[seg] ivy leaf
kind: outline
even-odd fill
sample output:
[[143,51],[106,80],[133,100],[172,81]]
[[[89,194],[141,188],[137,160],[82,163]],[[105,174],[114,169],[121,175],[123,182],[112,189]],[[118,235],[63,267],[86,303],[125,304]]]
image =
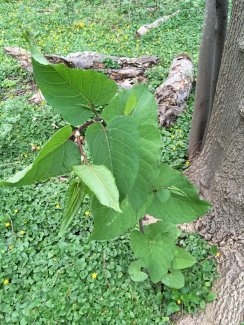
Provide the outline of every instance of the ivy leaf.
[[63,236],[68,226],[69,226],[73,219],[76,214],[80,208],[86,194],[86,188],[82,182],[75,180],[73,181],[72,181],[66,193],[65,200],[64,214],[63,217],[59,233],[59,236]]
[[80,177],[80,178],[96,196],[100,203],[115,210],[115,211],[122,212],[119,206],[119,194],[118,189],[116,185],[115,180],[112,174],[105,166],[99,165],[81,165],[79,166],[74,166],[73,169],[76,175]]
[[51,64],[32,46],[32,61],[34,76],[38,86],[48,103],[58,112],[62,115],[65,120],[73,125],[79,125],[83,123],[93,115],[92,106],[98,106],[107,104],[114,96],[117,91],[117,84],[101,73],[91,70],[71,69],[62,64]]
[[23,170],[17,173],[6,181],[1,181],[0,186],[19,186],[28,185],[36,182],[37,181],[44,180],[53,177],[66,174],[72,171],[72,166],[80,163],[80,153],[78,148],[76,144],[69,140],[68,140],[72,133],[72,129],[71,126],[65,126],[54,134],[51,138],[45,145],[37,157],[32,164],[27,167]]
[[196,263],[196,259],[188,252],[184,249],[179,247],[177,247],[175,253],[175,258],[174,258],[172,266],[173,266],[173,269],[177,270],[187,268],[192,266]]
[[169,287],[175,289],[179,289],[184,287],[185,283],[185,281],[184,276],[182,272],[177,270],[172,270],[171,272],[165,275],[162,279],[163,284],[164,284]]
[[133,227],[137,223],[138,219],[135,213],[127,199],[124,199],[121,204],[122,214],[109,208],[101,205],[95,197],[93,200],[91,209],[94,220],[94,229],[92,234],[89,240],[109,240],[121,235],[126,232],[129,228]]
[[154,97],[149,91],[145,85],[140,85],[128,90],[123,90],[109,102],[108,106],[106,106],[102,113],[104,120],[108,122],[112,121],[116,117],[122,115],[128,115],[134,118],[138,125],[152,125],[157,127],[157,105]]
[[131,263],[129,267],[128,271],[132,280],[136,282],[140,282],[143,281],[148,278],[148,275],[144,272],[141,271],[141,267],[143,267],[143,264],[141,260],[137,260],[132,262]]
[[177,224],[193,221],[198,217],[205,214],[210,209],[210,204],[206,201],[200,199],[195,188],[187,179],[184,175],[165,164],[161,164],[159,177],[155,183],[154,193],[152,195],[152,202],[148,208],[147,213],[152,215],[157,218]]
[[137,175],[139,167],[139,161],[140,139],[137,129],[137,125],[131,117],[125,116],[120,116],[115,118],[107,124],[106,128],[100,123],[95,123],[88,128],[86,132],[86,139],[90,149],[90,153],[94,164],[107,166],[106,167],[111,171],[115,178],[119,191],[123,197],[131,190]]
[[143,234],[136,230],[132,232],[131,237],[131,246],[134,253],[137,258],[141,259],[145,266],[148,270],[151,280],[155,283],[159,282],[166,274],[171,265],[174,255],[175,241],[177,234],[176,227],[173,225],[164,223],[160,221],[158,222],[144,227],[144,234]]

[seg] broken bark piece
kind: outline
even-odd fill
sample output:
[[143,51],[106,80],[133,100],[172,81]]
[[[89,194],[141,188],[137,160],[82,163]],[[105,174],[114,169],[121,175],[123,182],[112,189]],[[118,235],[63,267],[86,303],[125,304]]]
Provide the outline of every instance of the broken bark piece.
[[168,20],[174,16],[177,16],[175,15],[179,14],[180,10],[177,10],[177,11],[170,15],[164,16],[159,18],[152,23],[143,25],[137,30],[135,37],[138,38],[139,38],[145,34],[150,30],[156,28],[160,25]]
[[187,100],[190,94],[194,77],[194,66],[189,56],[184,54],[177,56],[173,61],[169,73],[168,77],[165,82],[156,89],[155,96],[158,103],[159,115],[159,123],[163,126],[171,126],[176,120],[177,116],[181,114],[185,110],[187,106]]

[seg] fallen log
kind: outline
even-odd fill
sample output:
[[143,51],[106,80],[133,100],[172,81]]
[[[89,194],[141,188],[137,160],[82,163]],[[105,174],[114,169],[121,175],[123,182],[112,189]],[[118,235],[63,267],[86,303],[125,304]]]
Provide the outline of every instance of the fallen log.
[[146,69],[150,67],[159,63],[159,58],[155,56],[143,56],[138,58],[120,57],[100,54],[95,52],[90,52],[87,51],[83,52],[78,52],[69,54],[65,59],[69,62],[73,64],[76,68],[89,69],[102,69],[106,68],[106,61],[111,60],[112,63],[117,63],[121,68],[130,67],[134,67]]
[[[72,53],[67,56],[51,55],[45,55],[48,61],[55,64],[62,63],[72,68],[91,69],[108,71],[112,70],[108,67],[110,66],[117,65],[113,70],[119,70],[121,71],[126,68],[146,69],[158,64],[159,62],[159,58],[155,56],[142,56],[137,58],[121,57],[100,54],[95,52],[83,51],[85,52],[80,52]],[[6,53],[10,55],[18,61],[24,69],[27,69],[28,71],[32,71],[31,60],[31,53],[24,49],[14,46],[12,47],[5,47],[4,49]]]
[[159,18],[152,23],[143,25],[137,30],[135,37],[138,38],[139,38],[144,35],[149,31],[152,29],[156,28],[160,25],[178,14],[179,14],[180,10],[177,10],[177,11],[170,15],[164,16]]
[[165,82],[156,89],[155,96],[158,104],[159,122],[161,126],[171,126],[176,120],[177,116],[181,114],[185,110],[187,106],[187,100],[190,94],[192,86],[194,75],[194,66],[189,56],[184,54],[178,56],[174,59],[170,68],[169,75]]
[[[84,52],[80,52],[72,53],[65,57],[57,55],[45,55],[48,61],[54,64],[58,64],[62,63],[71,68],[92,69],[97,70],[104,73],[117,82],[122,88],[131,88],[135,84],[146,81],[145,70],[159,63],[159,58],[155,56],[144,56],[136,58],[122,57],[113,56],[100,54],[95,52],[90,52],[86,51]],[[30,52],[18,47],[5,47],[5,52],[15,58],[19,62],[22,67],[32,73],[31,54]]]
[[[100,71],[108,75],[111,79],[115,80],[118,85],[124,88],[130,88],[135,84],[145,83],[147,80],[145,76],[145,70],[159,63],[159,59],[155,56],[145,56],[137,58],[118,57],[114,56],[104,55],[98,53],[85,51],[87,52],[79,52],[71,54],[65,57],[56,55],[44,55],[53,64],[62,63],[72,68],[92,69]],[[194,69],[191,59],[186,55],[180,55],[173,60],[167,80],[157,88],[155,95],[159,108],[159,121],[162,126],[168,126],[173,124],[180,113],[186,109],[186,102],[189,96],[192,86]],[[31,56],[30,52],[17,47],[5,47],[6,53],[10,55],[20,62],[21,66],[32,73]],[[40,91],[38,91],[31,97],[30,101],[36,104],[41,104],[44,99]],[[116,63],[118,68],[112,68]]]

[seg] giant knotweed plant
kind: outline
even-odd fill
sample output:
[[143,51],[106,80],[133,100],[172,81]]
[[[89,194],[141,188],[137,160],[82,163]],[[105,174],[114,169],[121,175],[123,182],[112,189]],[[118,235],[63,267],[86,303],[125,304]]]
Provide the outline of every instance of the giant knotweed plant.
[[[188,252],[176,245],[180,232],[175,225],[192,221],[209,211],[209,203],[200,199],[196,190],[181,173],[160,162],[160,136],[157,119],[157,106],[154,98],[144,85],[128,90],[119,89],[115,82],[101,73],[90,70],[71,69],[62,64],[51,64],[35,47],[31,46],[34,77],[46,100],[69,124],[57,131],[44,146],[32,164],[7,180],[0,182],[0,186],[23,186],[61,175],[71,174],[71,181],[66,193],[64,214],[60,232],[62,236],[81,206],[85,195],[89,194],[91,198],[91,209],[94,222],[94,227],[90,240],[111,240],[131,229],[131,247],[136,259],[129,267],[129,272],[133,280],[141,281],[147,278],[148,274],[153,282],[162,282],[170,287],[179,288],[184,287],[184,276],[180,270],[194,265],[195,260]],[[142,227],[141,220],[146,213],[159,219],[156,223]],[[141,226],[139,232],[137,225],[139,221]],[[83,148],[85,143],[88,150]]]

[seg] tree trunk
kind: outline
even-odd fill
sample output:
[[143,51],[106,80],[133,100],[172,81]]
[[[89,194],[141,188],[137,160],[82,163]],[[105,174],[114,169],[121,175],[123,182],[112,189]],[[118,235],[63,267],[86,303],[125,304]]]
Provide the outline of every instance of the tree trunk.
[[193,317],[188,317],[177,324],[184,325],[239,325],[244,319],[244,220],[244,170],[243,166],[244,160],[244,54],[243,50],[244,36],[244,0],[236,0],[233,4],[233,9],[231,23],[229,29],[220,71],[213,111],[205,144],[201,153],[193,162],[189,170],[189,177],[198,184],[202,195],[210,200],[213,205],[212,212],[198,221],[195,226],[205,237],[219,244],[222,255],[219,266],[221,277],[215,286],[218,297],[215,302],[208,305],[205,311]]
[[208,115],[210,107],[211,85],[213,65],[214,55],[215,34],[216,16],[216,0],[206,0],[206,5],[204,22],[200,49],[198,70],[198,74],[196,92],[196,98],[194,107],[193,120],[193,126],[191,130],[190,139],[189,150],[189,157],[190,159],[201,151],[202,146],[202,141],[205,131],[208,119]]
[[215,34],[214,53],[211,82],[210,97],[208,116],[207,122],[202,143],[202,147],[205,142],[210,121],[216,90],[219,73],[224,47],[226,36],[228,16],[228,0],[216,0],[216,19]]

